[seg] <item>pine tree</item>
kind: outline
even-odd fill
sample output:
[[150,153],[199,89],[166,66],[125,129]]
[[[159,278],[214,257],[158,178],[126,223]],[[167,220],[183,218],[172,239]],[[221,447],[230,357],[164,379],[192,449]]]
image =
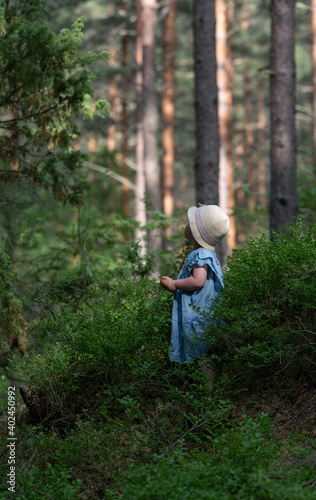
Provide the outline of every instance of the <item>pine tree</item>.
[[235,203],[234,198],[234,186],[232,156],[232,119],[233,115],[232,102],[232,78],[233,74],[232,59],[229,37],[229,27],[228,4],[227,0],[216,0],[216,46],[217,68],[218,96],[218,110],[219,124],[220,144],[219,167],[219,203],[221,207],[230,217],[230,229],[228,237],[225,241],[225,254],[227,255],[236,245],[235,222],[232,214]]
[[[84,111],[86,116],[94,114],[88,107],[88,100],[93,93],[91,85],[94,75],[86,68],[97,58],[97,54],[78,55],[81,44],[83,23],[81,19],[76,20],[71,29],[64,29],[57,36],[41,16],[43,5],[41,0],[30,2],[19,0],[13,3],[7,1],[1,11],[0,24],[0,106],[1,110],[0,127],[0,148],[3,165],[0,180],[18,184],[22,182],[25,188],[27,181],[52,191],[56,199],[79,203],[83,187],[78,181],[74,172],[82,165],[83,155],[73,149],[73,141],[78,132],[75,120],[76,115]],[[101,112],[106,109],[107,103],[99,100],[95,107]],[[7,193],[3,192],[5,201]]]
[[[162,206],[162,201],[160,179],[160,172],[158,158],[157,138],[158,118],[156,84],[155,49],[155,39],[157,16],[157,5],[156,0],[142,0],[143,10],[143,28],[142,32],[143,38],[143,123],[144,145],[144,163],[146,183],[146,188],[147,204],[148,208],[156,210],[161,210]],[[162,240],[156,231],[151,230],[149,233],[148,247],[154,250],[162,247]]]
[[176,19],[176,0],[171,0],[164,17],[163,30],[163,45],[164,51],[163,74],[164,84],[162,100],[162,120],[163,124],[162,141],[163,156],[162,160],[163,194],[163,210],[166,215],[172,215],[174,210],[174,161],[175,157],[174,136],[175,108],[175,61],[176,39],[175,23]]
[[270,197],[270,228],[277,231],[294,221],[292,217],[297,215],[297,188],[296,155],[295,103],[295,69],[294,48],[295,0],[272,0],[271,7],[271,53],[270,57],[271,135],[271,174]]
[[145,239],[146,233],[143,229],[147,222],[146,215],[145,193],[146,189],[144,162],[144,144],[143,121],[143,73],[142,69],[143,63],[143,32],[142,0],[137,0],[136,27],[135,65],[136,66],[135,79],[136,109],[136,171],[135,210],[135,220],[139,223],[135,231],[135,238],[140,246],[140,250],[143,255],[146,251]]
[[314,165],[316,165],[316,0],[312,0],[311,4],[312,10],[312,18],[311,23],[312,29],[312,33],[313,41],[312,39],[313,55],[313,137],[314,159]]
[[217,71],[216,60],[215,33],[215,0],[194,0],[194,54],[196,131],[195,177],[197,203],[208,204],[218,204],[219,149],[218,108],[218,101],[216,75]]

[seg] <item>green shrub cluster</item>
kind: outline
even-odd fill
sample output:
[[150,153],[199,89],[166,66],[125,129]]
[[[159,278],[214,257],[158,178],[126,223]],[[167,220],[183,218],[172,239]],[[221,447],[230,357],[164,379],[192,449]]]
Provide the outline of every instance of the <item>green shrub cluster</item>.
[[[38,475],[43,474],[41,488],[53,498],[69,488],[69,496],[86,499],[125,498],[213,498],[217,500],[239,498],[267,499],[282,498],[291,500],[316,496],[312,484],[314,458],[305,463],[303,453],[287,440],[282,443],[274,435],[271,422],[266,416],[233,422],[240,410],[235,411],[232,402],[234,392],[227,382],[227,374],[235,380],[237,392],[246,389],[256,391],[258,385],[282,371],[289,377],[298,376],[297,371],[307,370],[312,379],[315,351],[313,282],[315,277],[315,249],[313,232],[299,223],[288,233],[281,233],[272,244],[264,235],[235,251],[225,275],[226,287],[215,309],[216,329],[213,323],[207,335],[217,338],[210,353],[218,367],[218,379],[211,394],[199,361],[182,365],[170,362],[168,356],[171,322],[172,295],[165,292],[155,280],[149,278],[152,264],[139,258],[135,245],[129,247],[124,260],[124,267],[116,267],[81,286],[82,276],[64,275],[60,289],[69,291],[69,281],[80,288],[80,293],[58,294],[58,287],[42,297],[47,316],[36,321],[33,327],[34,342],[29,347],[27,358],[17,360],[15,365],[24,375],[28,391],[40,416],[41,425],[24,426],[26,418],[23,413],[16,431],[23,444],[19,449],[19,460],[24,479],[19,482],[19,494],[26,497]],[[54,487],[55,474],[60,476]]]
[[211,500],[229,500],[238,499],[261,500],[273,500],[277,498],[288,500],[316,499],[316,493],[309,480],[315,470],[315,456],[306,457],[306,451],[288,443],[283,443],[274,436],[271,420],[265,414],[253,419],[245,416],[243,421],[223,431],[217,438],[208,435],[204,436],[211,441],[214,453],[199,455],[195,458],[193,453],[167,457],[150,464],[142,466],[133,466],[121,477],[120,494],[114,492],[105,498],[120,498],[131,500],[147,499],[154,500],[177,500],[182,499]]
[[0,333],[0,358],[9,354],[14,348],[18,348],[20,351],[24,351],[26,347],[26,342],[27,324],[22,315],[22,302],[17,295],[14,288],[16,276],[14,274],[11,270],[11,261],[8,255],[0,248],[0,314],[1,318]]
[[216,343],[212,350],[213,354],[234,376],[252,383],[259,377],[273,376],[282,372],[283,376],[296,376],[304,371],[316,375],[313,367],[315,362],[316,304],[315,284],[316,280],[316,263],[315,226],[308,229],[301,220],[273,236],[273,242],[264,233],[255,239],[250,239],[248,244],[233,251],[233,255],[228,264],[229,269],[225,274],[225,287],[214,313],[217,320],[212,323],[209,334],[212,339],[216,338]]
[[[28,358],[17,361],[17,368],[23,372],[27,384],[32,386],[46,400],[51,401],[52,408],[66,408],[78,399],[78,406],[91,406],[94,394],[98,393],[100,386],[104,388],[126,386],[135,376],[149,380],[156,377],[160,366],[167,363],[167,349],[170,332],[170,297],[161,290],[159,286],[146,278],[121,277],[117,282],[110,286],[91,285],[83,300],[79,304],[70,302],[59,314],[55,312],[44,320],[39,321],[37,327],[37,340],[30,346]],[[82,395],[85,390],[90,390],[84,402]],[[60,418],[60,412],[56,412],[56,417]]]
[[75,500],[79,498],[79,491],[81,483],[81,479],[71,480],[71,472],[60,466],[53,467],[50,463],[48,463],[44,470],[40,470],[36,465],[23,472],[18,469],[16,479],[19,492],[17,497],[15,494],[7,493],[3,496],[0,491],[0,499],[4,500],[12,498],[19,498],[19,500],[37,500],[42,497],[44,491],[44,497],[53,500]]

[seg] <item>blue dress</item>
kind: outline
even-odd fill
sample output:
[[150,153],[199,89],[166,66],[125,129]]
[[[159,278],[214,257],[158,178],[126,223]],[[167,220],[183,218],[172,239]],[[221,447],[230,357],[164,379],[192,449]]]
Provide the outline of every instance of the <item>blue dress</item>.
[[174,295],[172,315],[172,331],[169,352],[170,360],[182,363],[193,360],[206,354],[209,347],[203,337],[203,333],[209,322],[211,313],[208,309],[211,307],[213,301],[224,287],[223,280],[223,272],[215,251],[204,248],[199,248],[189,254],[182,269],[179,274],[177,279],[182,279],[192,276],[194,264],[200,267],[206,264],[208,265],[207,279],[203,287],[195,291],[185,291],[177,290]]

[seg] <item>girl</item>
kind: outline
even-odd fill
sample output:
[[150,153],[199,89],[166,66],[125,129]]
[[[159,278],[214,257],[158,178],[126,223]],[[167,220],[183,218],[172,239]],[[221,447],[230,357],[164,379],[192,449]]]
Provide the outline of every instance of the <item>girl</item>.
[[[203,337],[203,333],[210,319],[206,315],[213,301],[224,287],[223,282],[223,273],[215,251],[215,245],[227,236],[229,228],[229,218],[222,209],[215,205],[200,205],[200,208],[192,207],[188,210],[188,223],[185,228],[184,235],[193,245],[193,250],[186,259],[185,263],[176,280],[164,276],[160,281],[162,286],[174,294],[172,317],[172,331],[169,354],[171,360],[181,363],[199,358],[207,353],[208,347]],[[208,372],[212,368],[204,362],[204,371]],[[212,379],[212,373],[208,374]]]

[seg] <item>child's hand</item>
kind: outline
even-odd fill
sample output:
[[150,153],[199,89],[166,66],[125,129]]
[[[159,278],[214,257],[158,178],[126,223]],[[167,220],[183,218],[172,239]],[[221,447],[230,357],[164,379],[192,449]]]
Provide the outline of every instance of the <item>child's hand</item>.
[[172,279],[166,276],[165,276],[160,279],[160,281],[161,285],[166,289],[173,293],[175,293],[177,289],[176,288],[174,284]]

